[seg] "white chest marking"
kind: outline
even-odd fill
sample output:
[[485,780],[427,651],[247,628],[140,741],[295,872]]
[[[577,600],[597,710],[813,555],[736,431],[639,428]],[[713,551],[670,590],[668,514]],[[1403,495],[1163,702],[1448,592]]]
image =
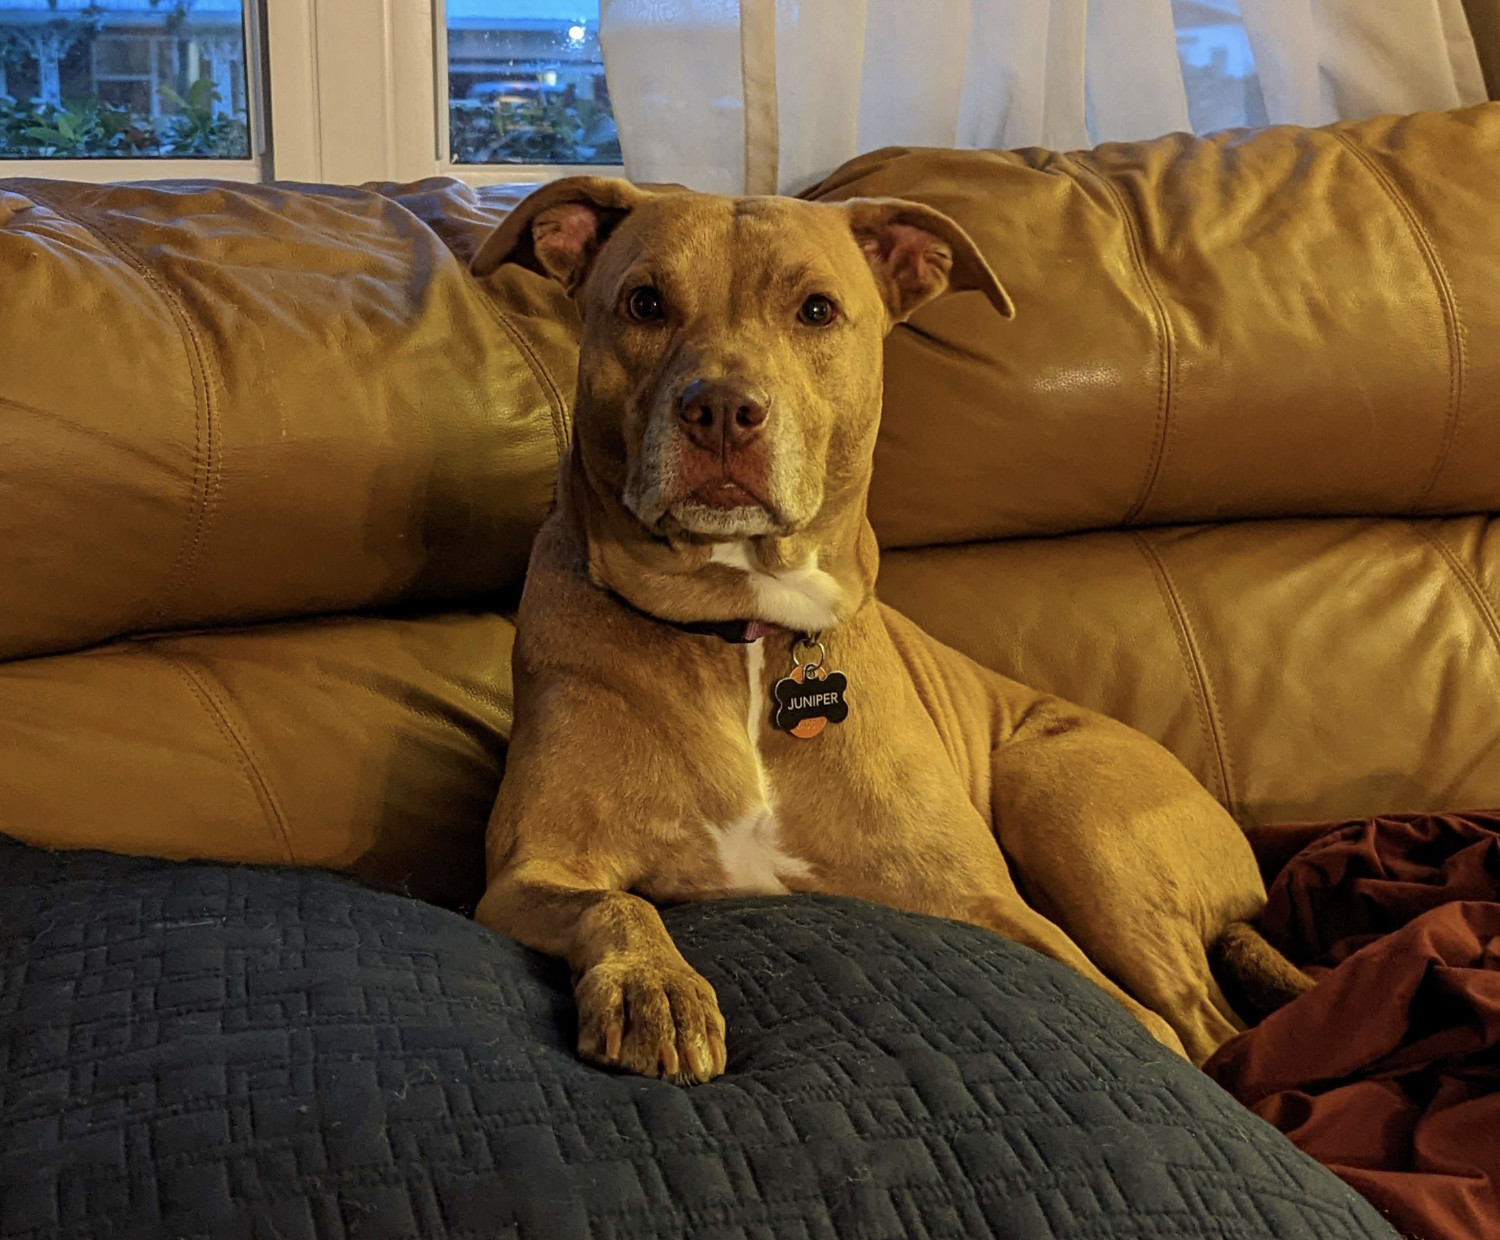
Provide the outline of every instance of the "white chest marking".
[[749,696],[746,729],[755,766],[757,798],[748,811],[739,818],[714,830],[719,858],[726,875],[726,885],[730,890],[743,894],[787,894],[784,877],[811,878],[810,866],[780,848],[772,791],[759,749],[760,732],[765,720],[767,704],[762,682],[764,652],[760,641],[745,646]]
[[779,846],[777,824],[771,806],[762,804],[738,819],[717,830],[718,856],[725,872],[727,889],[737,894],[750,895],[788,894],[785,877],[810,878],[811,872],[806,863],[784,852]]
[[757,603],[758,617],[798,632],[817,633],[833,628],[836,624],[835,605],[841,593],[834,577],[819,568],[815,552],[804,565],[777,573],[766,572],[754,558],[746,541],[715,544],[709,555],[714,562],[745,572]]

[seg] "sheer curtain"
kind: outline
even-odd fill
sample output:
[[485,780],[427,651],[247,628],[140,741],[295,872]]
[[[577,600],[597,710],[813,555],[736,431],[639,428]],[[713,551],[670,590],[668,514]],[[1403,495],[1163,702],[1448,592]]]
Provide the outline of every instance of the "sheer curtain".
[[1342,118],[1460,106],[1486,97],[1480,66],[1461,0],[602,0],[600,36],[628,174],[637,181],[674,181],[717,192],[797,192],[857,153],[887,145],[1001,148],[1031,145],[1068,149],[1171,132],[1270,123],[1320,124]]

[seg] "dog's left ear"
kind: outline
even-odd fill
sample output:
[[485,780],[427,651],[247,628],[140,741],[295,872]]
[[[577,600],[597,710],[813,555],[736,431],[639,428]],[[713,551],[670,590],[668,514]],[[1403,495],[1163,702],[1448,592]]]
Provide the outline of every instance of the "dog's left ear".
[[530,194],[488,235],[470,262],[471,273],[484,278],[509,261],[556,279],[572,294],[582,283],[593,260],[611,232],[627,214],[650,195],[650,191],[620,179],[577,175],[553,181]]
[[972,239],[955,221],[934,208],[898,199],[855,199],[842,204],[856,240],[864,252],[888,308],[892,323],[904,322],[918,307],[947,291],[982,291],[1003,318],[1014,318],[1014,304]]

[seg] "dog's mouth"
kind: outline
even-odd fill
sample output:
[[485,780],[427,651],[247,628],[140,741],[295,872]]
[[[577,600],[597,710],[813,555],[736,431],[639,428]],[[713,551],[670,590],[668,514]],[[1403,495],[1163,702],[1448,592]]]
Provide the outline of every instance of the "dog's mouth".
[[714,462],[711,468],[700,461],[671,471],[664,482],[637,487],[627,486],[622,500],[645,528],[656,537],[688,536],[696,540],[725,541],[785,533],[785,522],[769,494],[767,482],[748,476],[753,471],[736,468],[734,462]]
[[624,506],[653,537],[666,538],[687,535],[695,540],[726,541],[791,532],[775,506],[761,496],[756,488],[732,477],[726,476],[701,482],[689,489],[679,483],[664,494],[665,488],[638,488],[628,485],[620,498]]
[[684,533],[712,541],[736,540],[783,532],[780,523],[770,508],[756,499],[748,490],[732,481],[719,486],[697,489],[682,500],[669,506],[656,525],[658,532],[664,534]]
[[692,503],[725,512],[744,507],[755,506],[766,509],[766,503],[747,486],[734,478],[727,475],[718,479],[701,484],[692,490],[686,499]]
[[779,490],[774,448],[768,437],[714,452],[692,443],[680,431],[674,421],[648,430],[620,499],[646,530],[656,538],[686,537],[694,541],[730,541],[792,532]]

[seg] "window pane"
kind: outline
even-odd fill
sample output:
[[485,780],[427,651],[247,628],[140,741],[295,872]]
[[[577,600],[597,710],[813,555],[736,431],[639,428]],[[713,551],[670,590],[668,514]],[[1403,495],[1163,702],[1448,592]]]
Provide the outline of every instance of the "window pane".
[[451,160],[455,163],[511,163],[618,164],[622,159],[608,95],[598,39],[599,0],[446,0]]
[[242,0],[0,0],[0,158],[249,158]]
[[1174,18],[1192,129],[1200,134],[1224,129],[1267,124],[1267,114],[1252,50],[1242,22],[1238,0],[1173,0]]

